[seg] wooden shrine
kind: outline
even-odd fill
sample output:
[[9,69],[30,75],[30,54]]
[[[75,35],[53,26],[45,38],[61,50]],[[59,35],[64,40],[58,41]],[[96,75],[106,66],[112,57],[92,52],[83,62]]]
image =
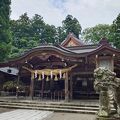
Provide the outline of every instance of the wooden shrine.
[[2,85],[4,81],[17,79],[18,81],[18,85],[17,90],[19,90],[19,85],[20,81],[21,81],[25,84],[23,85],[28,87],[27,94],[28,95],[32,98],[35,96],[41,97],[43,98],[47,96],[50,99],[54,98],[61,99],[66,99],[64,100],[68,101],[71,99],[86,99],[93,98],[97,97],[97,94],[95,93],[93,84],[94,80],[93,72],[96,67],[105,67],[112,70],[112,71],[116,72],[118,78],[119,76],[120,78],[120,50],[115,48],[111,46],[105,38],[101,39],[99,43],[100,44],[92,45],[87,45],[82,42],[82,41],[77,39],[74,35],[70,33],[64,41],[59,45],[42,45],[32,49],[18,57],[19,58],[12,59],[0,64],[0,72],[1,88],[2,90]]

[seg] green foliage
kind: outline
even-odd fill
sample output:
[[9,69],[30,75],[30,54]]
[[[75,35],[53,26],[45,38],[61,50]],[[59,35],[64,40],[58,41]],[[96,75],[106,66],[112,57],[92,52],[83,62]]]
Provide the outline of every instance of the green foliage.
[[16,80],[12,81],[8,81],[3,84],[3,89],[6,90],[16,90],[16,87],[19,86],[19,89],[24,89],[24,85],[23,82],[20,81],[18,86],[18,81]]
[[11,49],[10,45],[11,47],[10,41],[11,43],[11,33],[9,29],[9,23],[10,9],[11,0],[1,0],[0,3],[0,61],[4,61],[6,59],[10,52],[10,47]]
[[85,30],[84,29],[82,33],[82,37],[86,42],[97,43],[98,43],[100,39],[104,37],[108,39],[116,48],[120,48],[120,13],[115,20],[114,20],[112,25],[102,24],[96,25],[95,27],[87,28]]
[[57,43],[61,43],[66,37],[66,31],[65,33],[64,28],[59,26],[59,27],[56,28],[56,41]]
[[31,27],[30,34],[32,35],[29,35],[33,38],[35,38],[33,39],[39,42],[42,38],[42,34],[44,31],[45,23],[43,19],[40,15],[36,14],[35,13],[35,17],[34,15],[33,18],[31,20]]
[[25,48],[28,40],[29,40],[30,36],[30,20],[28,16],[27,17],[27,13],[23,13],[25,14],[21,15],[19,19],[15,21],[16,20],[12,20],[11,23],[11,27],[10,27],[12,32],[13,38],[12,42],[13,46],[20,48],[18,49]]
[[83,29],[82,36],[82,37],[86,42],[97,43],[102,39],[100,38],[104,38],[104,37],[108,39],[109,40],[111,40],[111,26],[106,24],[99,24],[94,27],[88,28],[87,27],[84,31]]
[[[10,30],[11,28],[13,38],[12,42],[12,46],[15,46],[13,47],[12,48],[11,56],[9,57],[13,57],[20,54],[20,53],[26,51],[24,50],[30,49],[34,47],[39,46],[40,43],[54,43],[55,41],[56,34],[56,30],[55,26],[46,24],[45,23],[43,20],[43,18],[39,15],[35,14],[35,16],[32,16],[34,17],[30,19],[27,15],[27,13],[23,13],[25,14],[21,15],[19,19],[15,21],[16,20],[11,20],[10,24],[11,24]],[[17,50],[18,52],[17,54],[16,51],[16,49],[18,49],[20,50]]]
[[50,43],[54,43],[55,42],[56,30],[55,26],[51,25],[51,26],[47,24],[48,25],[45,25],[42,35],[42,37],[41,41],[43,42]]
[[113,40],[113,44],[118,48],[120,48],[120,13],[114,21],[113,20],[112,28]]
[[[57,27],[57,28],[53,25],[46,24],[43,19],[40,15],[36,14],[31,18],[28,17],[27,13],[24,13],[24,14],[20,16],[18,20],[11,20],[10,23],[10,28],[12,35],[12,46],[11,55],[10,53],[9,57],[15,57],[34,47],[39,46],[39,44],[41,44],[46,43],[44,44],[51,43],[61,43],[66,37],[69,33],[70,32],[74,33],[78,39],[81,33],[81,26],[77,19],[75,18],[71,15],[67,15],[65,19],[65,20],[62,21],[62,26]],[[101,38],[106,37],[110,42],[114,43],[115,46],[119,48],[120,44],[119,36],[120,26],[120,15],[119,15],[112,25],[103,24],[99,24],[94,27],[88,28],[82,31],[82,39],[83,39],[87,42],[94,43],[98,43]],[[3,53],[8,50],[3,47],[9,45],[10,47],[10,44],[7,44],[4,43],[4,45],[0,45],[0,49],[2,48],[1,52]],[[6,57],[5,54],[0,55],[0,59],[4,57]],[[4,34],[10,34],[10,32],[5,31]],[[0,18],[0,22],[1,20],[4,24],[4,20]],[[7,37],[7,35],[2,35],[5,37]],[[8,40],[7,38],[8,42],[9,43],[9,39]]]
[[82,29],[80,24],[78,20],[75,18],[74,19],[72,15],[67,15],[66,19],[62,21],[63,27],[66,32],[67,36],[69,33],[70,32],[75,34],[78,39],[81,32]]

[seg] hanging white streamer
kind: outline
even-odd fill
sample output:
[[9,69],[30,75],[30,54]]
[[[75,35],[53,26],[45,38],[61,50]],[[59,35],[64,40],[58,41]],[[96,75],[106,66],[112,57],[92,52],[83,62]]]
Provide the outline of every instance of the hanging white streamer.
[[44,72],[42,72],[42,79],[46,78],[45,77]]
[[37,78],[37,70],[35,70],[35,72],[34,77]]
[[60,80],[62,77],[62,71],[60,69]]
[[51,70],[51,80],[53,77],[53,72]]

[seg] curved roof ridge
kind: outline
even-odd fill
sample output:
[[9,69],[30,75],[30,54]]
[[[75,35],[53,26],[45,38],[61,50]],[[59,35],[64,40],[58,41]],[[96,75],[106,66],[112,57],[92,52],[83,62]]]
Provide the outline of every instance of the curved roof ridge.
[[[49,52],[49,47],[52,51],[53,50],[64,53],[70,55],[70,54],[75,55],[76,54],[77,56],[77,53],[70,51],[72,50],[65,49],[61,47],[58,47],[50,45],[51,46],[39,46],[32,49],[31,49],[23,54],[19,56],[16,58],[14,58],[7,61],[12,61],[19,60],[28,56],[29,55],[33,52],[37,52],[39,50],[48,50]],[[6,60],[5,64],[7,62]]]
[[60,45],[59,46],[60,48],[66,51],[73,53],[76,53],[71,50]]
[[120,54],[120,49],[115,48],[111,46],[103,45],[102,44],[100,45],[93,51],[89,52],[88,56],[89,55],[93,54],[105,48],[115,52]]

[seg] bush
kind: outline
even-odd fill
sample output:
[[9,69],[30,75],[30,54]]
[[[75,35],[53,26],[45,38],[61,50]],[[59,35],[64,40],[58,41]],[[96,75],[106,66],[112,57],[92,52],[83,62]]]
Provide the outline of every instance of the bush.
[[24,90],[24,86],[22,82],[19,82],[19,85],[17,80],[14,81],[8,81],[3,84],[3,90],[8,91],[16,91],[16,88],[19,87],[19,90]]

